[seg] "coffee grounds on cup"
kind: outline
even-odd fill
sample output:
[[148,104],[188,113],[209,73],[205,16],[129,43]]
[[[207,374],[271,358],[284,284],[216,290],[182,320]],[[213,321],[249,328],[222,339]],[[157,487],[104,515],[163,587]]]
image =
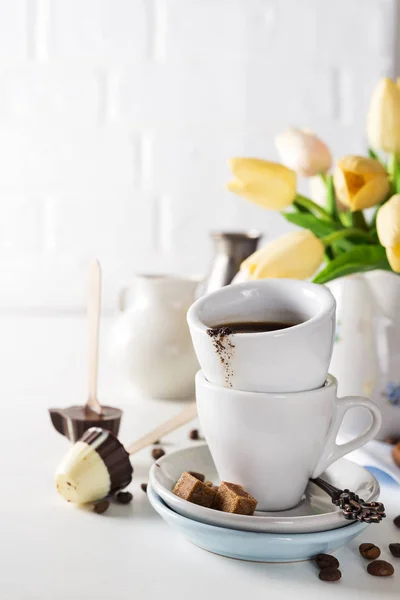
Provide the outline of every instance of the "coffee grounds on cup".
[[218,327],[207,329],[207,333],[212,340],[213,346],[216,353],[225,372],[225,383],[227,387],[232,387],[231,379],[233,375],[233,371],[231,366],[231,362],[235,347],[231,339],[233,332],[229,327]]

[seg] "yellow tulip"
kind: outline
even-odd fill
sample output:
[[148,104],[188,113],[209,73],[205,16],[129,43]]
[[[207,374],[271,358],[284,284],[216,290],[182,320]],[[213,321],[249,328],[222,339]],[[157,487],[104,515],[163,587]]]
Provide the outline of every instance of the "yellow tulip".
[[358,156],[347,156],[338,161],[334,176],[334,183],[337,196],[340,202],[354,211],[369,208],[379,203],[385,199],[389,190],[389,184],[388,175],[384,167],[376,160]]
[[376,222],[377,230],[380,242],[386,249],[387,258],[392,269],[396,272],[400,272],[400,194],[396,194],[378,210]]
[[386,248],[386,253],[388,261],[393,271],[397,273],[400,273],[400,244],[391,248]]
[[370,145],[374,148],[381,149],[389,153],[396,153],[400,152],[400,91],[399,82],[397,84],[388,78],[383,78],[378,84],[373,92],[369,109],[367,120],[367,132]]
[[257,251],[243,262],[241,266],[241,270],[247,273],[248,279],[281,278],[306,279],[313,275],[323,261],[324,251],[324,245],[310,230],[302,230],[292,232],[272,241],[263,248]]
[[266,161],[260,159],[242,158],[233,158],[230,163],[235,179],[228,183],[228,189],[232,192],[237,194],[265,208],[275,210],[280,210],[292,204],[296,195],[296,173],[290,169],[280,164]]
[[279,154],[280,158],[285,165],[295,171],[300,175],[307,177],[311,177],[321,173],[325,173],[330,169],[332,161],[331,153],[325,143],[321,140],[310,130],[290,128],[275,137],[275,144]]

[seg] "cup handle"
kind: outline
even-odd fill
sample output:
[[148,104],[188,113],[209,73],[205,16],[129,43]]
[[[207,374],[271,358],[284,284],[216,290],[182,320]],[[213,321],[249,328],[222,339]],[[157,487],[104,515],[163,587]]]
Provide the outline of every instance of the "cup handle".
[[[336,399],[336,411],[331,424],[326,445],[322,455],[319,459],[316,466],[313,471],[312,478],[319,477],[329,465],[345,455],[361,447],[376,436],[381,426],[382,419],[380,411],[375,403],[366,398],[353,396],[349,396],[340,399]],[[348,442],[338,445],[336,442],[337,435],[340,429],[344,416],[349,409],[354,407],[363,408],[369,411],[372,417],[372,423],[368,429]]]

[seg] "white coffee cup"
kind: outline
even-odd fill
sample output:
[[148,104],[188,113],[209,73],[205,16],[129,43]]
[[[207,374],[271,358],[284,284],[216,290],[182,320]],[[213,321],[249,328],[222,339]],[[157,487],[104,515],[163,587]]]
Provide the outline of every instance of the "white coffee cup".
[[[292,392],[319,388],[324,384],[328,371],[332,352],[335,327],[335,301],[330,291],[322,286],[302,281],[286,279],[259,280],[228,286],[200,298],[190,307],[187,317],[196,354],[201,367],[208,381],[220,386],[231,387],[238,390],[261,392]],[[247,321],[267,321],[300,323],[295,326],[280,330],[265,332],[237,333],[230,336],[222,356],[215,348],[215,342],[207,332],[216,325]]]
[[[258,510],[265,511],[285,510],[296,506],[301,500],[309,479],[320,476],[329,465],[346,454],[362,446],[375,436],[381,426],[381,416],[378,408],[372,401],[361,397],[337,398],[337,380],[329,374],[325,386],[315,390],[284,394],[244,392],[216,386],[208,382],[202,372],[196,374],[196,396],[200,425],[207,441],[217,469],[220,480],[240,484],[258,500]],[[369,411],[373,422],[367,431],[345,444],[337,445],[336,438],[345,413],[352,407],[363,408]],[[343,481],[343,487],[351,486],[351,482]]]

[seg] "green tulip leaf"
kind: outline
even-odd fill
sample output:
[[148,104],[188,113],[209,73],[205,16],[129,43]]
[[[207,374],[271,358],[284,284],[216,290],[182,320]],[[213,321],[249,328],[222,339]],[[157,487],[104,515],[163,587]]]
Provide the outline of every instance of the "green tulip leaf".
[[337,209],[333,179],[333,175],[329,175],[325,181],[327,193],[327,209],[330,214],[337,220]]
[[400,165],[397,165],[397,167],[395,175],[395,183],[396,193],[400,193]]
[[369,158],[376,160],[386,169],[387,169],[387,165],[384,159],[380,157],[378,153],[373,150],[372,148],[368,148],[368,154]]
[[303,213],[289,212],[287,213],[282,213],[285,218],[291,223],[303,228],[308,229],[318,237],[324,237],[342,228],[340,225],[332,222],[320,220],[318,217],[310,213]]
[[342,211],[338,213],[339,218],[341,222],[344,227],[348,227],[352,226],[352,216],[350,211]]
[[[295,210],[300,213],[307,214],[312,214],[309,209],[303,206],[295,201],[294,203],[293,201],[292,208]],[[281,213],[285,216],[286,213]]]
[[314,279],[314,283],[323,284],[343,276],[355,273],[378,269],[391,270],[387,260],[385,248],[379,245],[359,245],[338,256],[327,265]]
[[379,161],[379,159],[378,155],[372,148],[368,148],[368,154],[370,158],[375,160]]

